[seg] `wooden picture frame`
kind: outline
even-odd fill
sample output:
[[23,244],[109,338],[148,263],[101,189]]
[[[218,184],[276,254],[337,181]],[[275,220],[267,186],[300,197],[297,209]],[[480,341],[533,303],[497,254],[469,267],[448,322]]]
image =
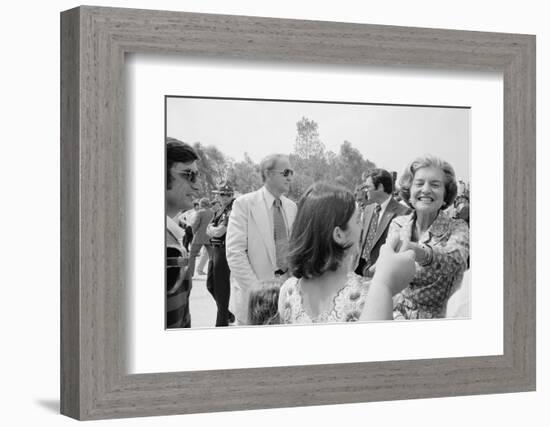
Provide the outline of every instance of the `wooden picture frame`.
[[[536,260],[535,187],[535,36],[527,35],[461,31],[174,12],[91,7],[84,6],[61,13],[61,413],[81,420],[268,408],[525,391],[535,390],[535,264]],[[127,375],[125,369],[126,327],[124,323],[125,257],[124,195],[125,191],[124,61],[126,53],[178,54],[199,57],[272,60],[317,64],[407,66],[454,70],[482,70],[503,72],[504,89],[504,260],[503,355],[417,360]]]

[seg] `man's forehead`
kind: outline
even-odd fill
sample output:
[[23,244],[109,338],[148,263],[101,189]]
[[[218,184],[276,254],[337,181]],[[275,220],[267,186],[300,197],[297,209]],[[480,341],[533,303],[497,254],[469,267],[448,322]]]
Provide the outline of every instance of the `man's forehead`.
[[191,170],[193,171],[197,171],[198,169],[195,161],[187,163],[179,162],[173,163],[173,164],[171,169],[176,172],[182,172]]
[[285,169],[290,168],[290,163],[288,158],[280,158],[276,160],[275,165],[275,169]]

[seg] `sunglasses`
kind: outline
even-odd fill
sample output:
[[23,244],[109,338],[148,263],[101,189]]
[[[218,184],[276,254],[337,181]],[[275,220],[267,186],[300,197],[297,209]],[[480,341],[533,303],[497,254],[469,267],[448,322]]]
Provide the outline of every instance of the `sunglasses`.
[[189,170],[184,170],[186,171],[177,172],[178,174],[186,179],[192,183],[196,183],[200,174],[199,171]]
[[232,193],[219,193],[220,196],[225,197],[229,197],[233,195]]
[[285,177],[293,176],[294,172],[292,169],[285,169],[283,170],[271,170],[271,172],[274,172],[280,174]]

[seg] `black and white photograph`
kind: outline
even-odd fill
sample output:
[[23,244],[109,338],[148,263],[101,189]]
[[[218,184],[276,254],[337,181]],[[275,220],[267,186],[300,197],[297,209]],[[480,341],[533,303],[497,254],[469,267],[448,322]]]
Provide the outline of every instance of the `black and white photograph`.
[[544,305],[550,298],[549,246],[550,176],[549,122],[550,28],[544,2],[465,1],[445,7],[433,0],[382,2],[337,1],[105,0],[86,5],[70,0],[4,3],[2,32],[6,59],[3,71],[2,259],[3,307],[3,426],[71,427],[78,421],[102,422],[110,427],[225,427],[338,426],[348,424],[425,426],[427,419],[447,427],[544,425],[550,399],[550,311]]
[[165,100],[166,177],[165,207],[166,215],[166,329],[430,319],[469,318],[471,314],[470,263],[470,110],[469,106],[409,105],[334,102],[325,100],[248,99],[166,95]]

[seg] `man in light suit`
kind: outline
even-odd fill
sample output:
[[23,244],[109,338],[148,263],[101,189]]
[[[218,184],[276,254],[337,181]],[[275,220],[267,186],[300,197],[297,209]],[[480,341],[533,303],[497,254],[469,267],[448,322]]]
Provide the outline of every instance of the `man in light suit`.
[[370,277],[374,274],[374,266],[378,257],[381,246],[385,243],[389,228],[389,225],[393,218],[407,214],[411,211],[406,207],[399,203],[392,197],[393,189],[393,179],[390,173],[383,169],[373,169],[367,176],[363,188],[366,192],[367,202],[368,203],[364,209],[362,226],[361,249],[359,263],[355,271],[357,274]]
[[260,165],[261,174],[264,185],[261,189],[238,197],[234,202],[228,225],[226,240],[226,254],[231,273],[231,284],[230,309],[235,315],[237,324],[248,324],[248,303],[250,290],[261,282],[278,278],[283,280],[287,274],[288,266],[287,260],[290,231],[296,215],[297,205],[282,194],[288,193],[293,174],[288,156],[275,153],[263,159]]

